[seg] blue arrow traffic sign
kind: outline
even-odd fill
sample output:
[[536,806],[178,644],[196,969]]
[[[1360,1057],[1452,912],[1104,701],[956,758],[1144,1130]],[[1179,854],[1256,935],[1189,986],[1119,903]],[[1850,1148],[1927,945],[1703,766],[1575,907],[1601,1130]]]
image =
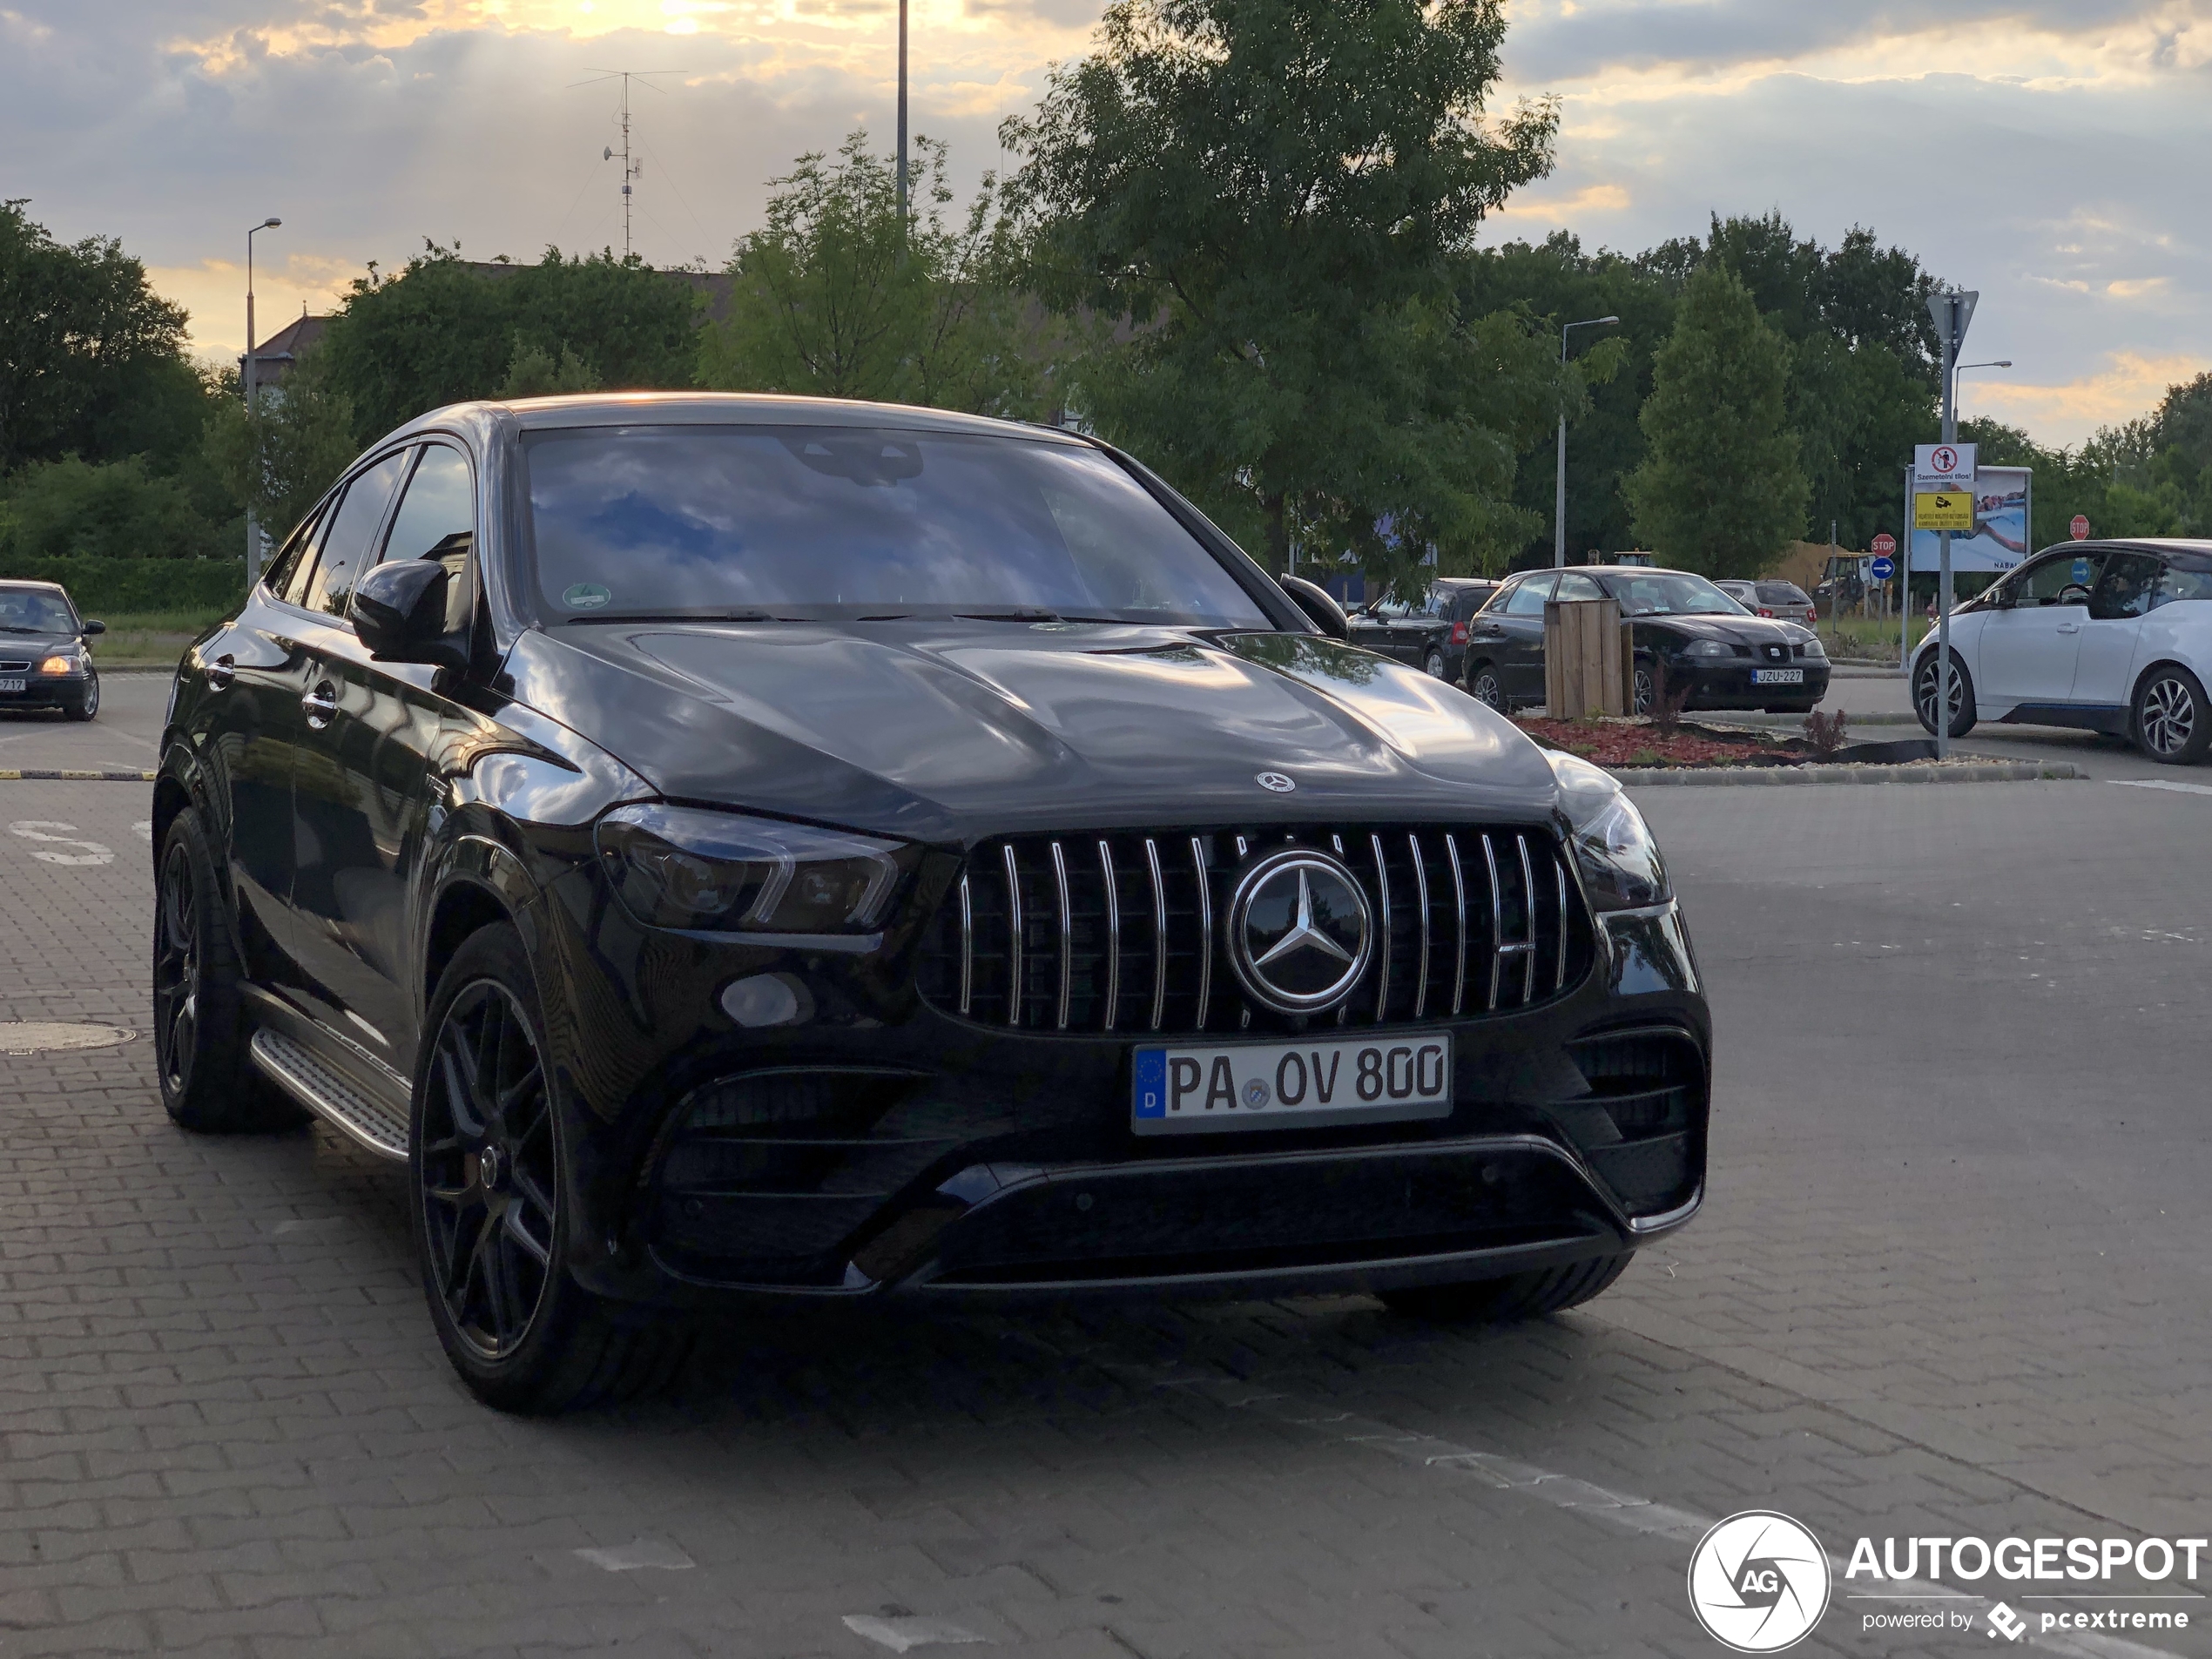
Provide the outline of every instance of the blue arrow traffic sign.
[[1893,576],[1896,568],[1893,561],[1886,556],[1877,556],[1871,562],[1871,573],[1874,580],[1887,581]]

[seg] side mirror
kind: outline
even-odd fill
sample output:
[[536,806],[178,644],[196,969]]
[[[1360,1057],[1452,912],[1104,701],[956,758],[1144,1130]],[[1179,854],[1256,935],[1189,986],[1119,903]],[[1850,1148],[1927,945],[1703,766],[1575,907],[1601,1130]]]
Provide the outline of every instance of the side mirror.
[[442,561],[426,558],[381,563],[357,582],[352,593],[351,613],[358,637],[376,660],[416,663],[455,669],[467,666],[466,630],[448,621],[451,573]]
[[1323,633],[1338,640],[1349,640],[1350,623],[1345,612],[1323,588],[1307,579],[1287,575],[1278,578],[1279,585]]
[[94,619],[86,619],[82,623],[81,636],[89,637],[104,634],[106,631],[106,625],[104,621]]

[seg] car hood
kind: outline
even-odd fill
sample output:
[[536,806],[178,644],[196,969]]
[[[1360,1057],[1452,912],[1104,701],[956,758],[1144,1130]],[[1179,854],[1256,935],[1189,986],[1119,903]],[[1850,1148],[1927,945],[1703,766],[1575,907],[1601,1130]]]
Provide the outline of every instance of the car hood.
[[1711,614],[1668,614],[1629,617],[1640,633],[1651,630],[1665,631],[1685,639],[1716,638],[1756,651],[1770,642],[1794,643],[1805,638],[1806,631],[1802,625],[1784,619]]
[[64,631],[31,633],[0,632],[0,659],[19,659],[28,658],[35,664],[38,659],[55,652],[75,648],[79,643],[78,636],[71,632]]
[[[507,662],[516,697],[604,747],[664,794],[946,842],[1028,829],[1265,821],[1539,821],[1551,815],[1557,789],[1543,752],[1509,724],[1453,686],[1367,652],[1316,636],[1275,633],[1213,635],[1130,625],[895,623],[858,624],[611,624],[525,633]],[[1260,772],[1282,773],[1296,787],[1277,793],[1258,783]]]

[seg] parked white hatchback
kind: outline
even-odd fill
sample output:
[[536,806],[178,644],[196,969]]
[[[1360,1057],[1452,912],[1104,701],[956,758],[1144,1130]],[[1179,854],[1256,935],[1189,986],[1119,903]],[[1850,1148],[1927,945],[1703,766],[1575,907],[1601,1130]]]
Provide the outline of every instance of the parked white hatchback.
[[[2128,738],[2153,759],[2173,764],[2195,763],[2212,746],[2212,705],[2204,686],[2212,675],[2212,541],[2138,540],[2065,544],[2034,556],[1953,612],[1951,628],[1954,675],[1949,712],[1951,736],[1963,736],[1979,721],[2079,727]],[[1912,678],[1916,711],[1929,732],[1936,731],[1939,665],[1933,633],[1915,651]]]

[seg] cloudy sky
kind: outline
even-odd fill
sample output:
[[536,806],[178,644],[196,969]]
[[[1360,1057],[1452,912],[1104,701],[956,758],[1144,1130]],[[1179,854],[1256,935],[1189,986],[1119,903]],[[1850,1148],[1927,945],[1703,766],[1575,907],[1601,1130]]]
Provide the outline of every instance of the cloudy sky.
[[[203,350],[235,353],[243,340],[243,229],[273,212],[286,225],[257,239],[262,332],[309,304],[320,311],[370,260],[393,267],[431,237],[478,257],[620,244],[619,168],[600,154],[617,137],[615,70],[661,71],[631,96],[644,172],[637,194],[636,247],[654,263],[723,259],[791,158],[864,124],[887,141],[894,99],[895,0],[0,0],[0,196],[22,197],[58,236],[117,233],[191,313]],[[1625,251],[1704,227],[1708,212],[1779,211],[1824,242],[1862,223],[1982,298],[1968,354],[2015,364],[1968,375],[1965,405],[2062,442],[2145,410],[2168,384],[2212,362],[2212,0],[1511,0],[1505,97],[1555,92],[1565,112],[1555,176],[1517,198],[1488,233],[1536,238],[1558,226]],[[1101,0],[912,0],[914,126],[951,141],[963,180],[998,163],[996,124],[1039,96],[1049,64],[1084,51]]]

